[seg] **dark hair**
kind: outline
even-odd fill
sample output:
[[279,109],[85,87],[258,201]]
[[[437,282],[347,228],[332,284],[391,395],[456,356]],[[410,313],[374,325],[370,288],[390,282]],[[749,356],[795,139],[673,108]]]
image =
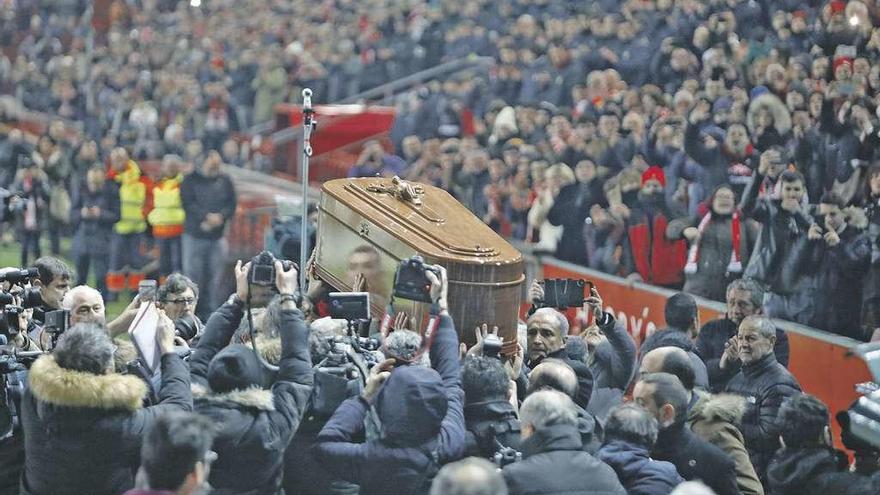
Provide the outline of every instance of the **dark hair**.
[[36,260],[33,265],[38,271],[38,277],[43,286],[48,286],[57,277],[63,280],[68,280],[72,277],[72,272],[66,264],[58,258],[50,256],[45,256]]
[[213,423],[205,417],[197,414],[180,411],[170,411],[160,414],[146,431],[141,451],[142,466],[147,478],[150,489],[174,491],[181,487],[188,475],[194,471],[197,462],[204,461],[213,441],[214,429]]
[[694,320],[697,316],[697,307],[695,299],[688,294],[679,292],[675,294],[668,299],[665,306],[664,313],[667,326],[679,330],[687,330],[694,324]]
[[688,394],[681,382],[677,377],[670,373],[651,373],[641,376],[639,381],[645,384],[654,385],[653,398],[655,405],[659,408],[668,404],[674,407],[675,413],[675,424],[683,424],[687,417]]
[[794,170],[784,170],[780,176],[780,180],[784,183],[788,183],[801,182],[802,184],[806,184],[805,178],[801,172]]
[[494,357],[470,356],[463,362],[461,370],[461,385],[464,392],[466,404],[493,400],[503,400],[507,398],[509,377],[500,360]]
[[875,162],[869,166],[863,182],[863,198],[867,200],[870,199],[872,194],[870,184],[871,178],[875,176],[880,175],[880,162]]
[[157,299],[162,302],[167,302],[170,295],[184,292],[187,288],[193,291],[195,297],[198,298],[199,292],[198,286],[189,278],[177,272],[171,274],[166,278],[165,283],[160,286],[157,291]]
[[550,389],[561,392],[573,399],[576,397],[578,388],[577,376],[573,369],[563,360],[552,358],[548,358],[543,360],[530,374],[527,395],[540,390]]
[[659,428],[657,420],[644,408],[632,402],[628,402],[620,405],[611,411],[606,423],[604,433],[605,441],[612,440],[621,440],[630,442],[648,449],[652,449],[656,442]]
[[61,335],[53,351],[54,359],[60,367],[70,370],[79,371],[100,375],[105,374],[109,366],[113,361],[115,346],[103,326],[91,323],[80,323],[70,328]]
[[662,364],[662,372],[671,374],[677,377],[687,391],[693,391],[695,384],[695,373],[693,368],[693,364],[688,354],[682,349],[675,347],[671,347],[669,351],[665,355]]
[[785,400],[779,409],[776,420],[777,424],[780,428],[780,434],[787,448],[809,447],[817,445],[825,428],[829,423],[829,411],[825,404],[814,396],[801,393],[790,397]]
[[820,199],[819,204],[832,205],[836,206],[842,209],[846,207],[846,203],[840,195],[834,192],[830,191],[825,191],[822,195]]

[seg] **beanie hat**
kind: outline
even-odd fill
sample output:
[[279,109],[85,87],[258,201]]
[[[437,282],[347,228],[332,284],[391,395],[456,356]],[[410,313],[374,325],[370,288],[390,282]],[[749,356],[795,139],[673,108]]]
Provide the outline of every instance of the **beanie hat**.
[[255,386],[262,387],[266,377],[266,370],[252,349],[240,344],[233,344],[220,351],[210,362],[208,368],[208,384],[215,393],[223,393],[239,389],[244,389]]
[[845,64],[849,66],[850,70],[852,70],[853,63],[853,59],[848,57],[838,57],[833,60],[832,67],[832,73],[836,72],[838,67]]
[[665,174],[662,168],[658,166],[651,166],[642,174],[641,185],[644,186],[646,182],[653,179],[657,180],[664,188],[666,184]]
[[830,11],[832,15],[844,12],[846,8],[846,2],[841,0],[834,0],[830,2]]
[[749,93],[750,100],[754,100],[756,98],[764,94],[769,93],[769,89],[766,86],[760,85],[753,88]]
[[722,96],[717,99],[713,104],[712,108],[712,112],[715,113],[722,111],[731,111],[733,104],[732,98],[726,96]]

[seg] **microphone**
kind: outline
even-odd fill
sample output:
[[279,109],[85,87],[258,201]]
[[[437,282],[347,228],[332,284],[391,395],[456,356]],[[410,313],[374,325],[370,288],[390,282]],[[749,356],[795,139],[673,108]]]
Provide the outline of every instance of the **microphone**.
[[313,111],[312,108],[312,104],[311,100],[312,94],[312,90],[308,88],[302,89],[303,105],[303,112],[309,113]]

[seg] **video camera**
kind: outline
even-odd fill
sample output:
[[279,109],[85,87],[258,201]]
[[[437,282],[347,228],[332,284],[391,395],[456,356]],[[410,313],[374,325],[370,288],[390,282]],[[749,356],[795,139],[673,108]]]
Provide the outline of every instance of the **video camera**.
[[427,276],[427,272],[432,272],[439,276],[439,271],[430,265],[425,264],[424,259],[418,255],[402,260],[395,274],[393,290],[393,295],[400,298],[419,302],[432,303],[430,291],[431,287],[431,283]]
[[[276,281],[275,263],[277,260],[271,252],[264,250],[250,260],[251,264],[248,275],[248,280],[250,284],[258,286],[269,287],[275,287]],[[293,262],[286,260],[280,260],[283,268],[286,271],[296,266]]]
[[35,268],[28,268],[26,269],[21,269],[13,270],[0,274],[0,282],[8,282],[13,285],[26,283],[39,276],[38,270]]

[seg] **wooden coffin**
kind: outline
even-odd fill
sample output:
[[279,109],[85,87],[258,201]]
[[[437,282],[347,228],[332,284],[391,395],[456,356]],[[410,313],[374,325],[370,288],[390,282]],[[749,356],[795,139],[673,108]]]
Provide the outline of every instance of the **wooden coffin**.
[[[506,353],[515,349],[517,320],[524,274],[524,262],[520,253],[444,190],[432,186],[405,182],[395,178],[334,179],[324,183],[319,208],[319,222],[315,261],[318,276],[339,290],[350,290],[358,272],[364,273],[370,294],[373,317],[379,320],[384,313],[392,291],[394,275],[400,260],[419,254],[429,263],[443,265],[448,273],[450,311],[463,341],[472,344],[474,340],[474,328],[480,324],[497,325],[504,340]],[[395,298],[395,310],[405,310],[424,324],[429,306]]]

